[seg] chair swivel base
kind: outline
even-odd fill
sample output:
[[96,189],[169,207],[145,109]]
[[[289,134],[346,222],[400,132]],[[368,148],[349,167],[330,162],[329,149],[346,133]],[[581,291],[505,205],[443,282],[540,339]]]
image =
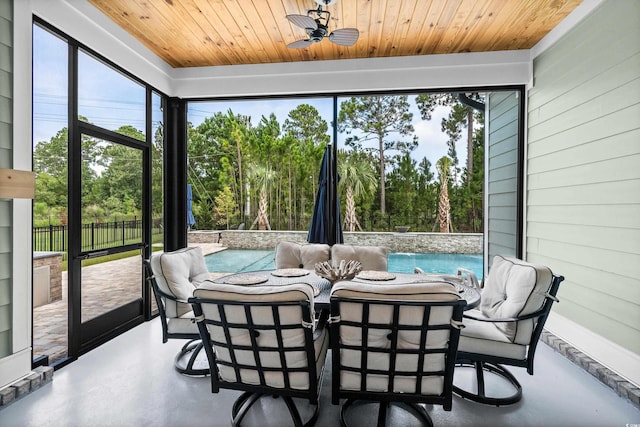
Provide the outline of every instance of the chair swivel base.
[[[387,425],[387,419],[389,410],[391,405],[399,406],[411,413],[426,426],[433,427],[433,423],[429,415],[424,407],[416,403],[400,402],[379,402],[351,399],[347,399],[340,409],[340,421],[341,427],[348,427],[346,420],[347,411],[352,405],[374,403],[379,404],[377,423],[377,427],[383,427]],[[389,425],[393,425],[391,422]]]
[[[239,427],[242,420],[254,403],[255,403],[262,397],[270,395],[253,392],[245,392],[236,399],[233,405],[231,422],[233,427]],[[272,396],[282,398],[288,409],[295,426],[298,427],[310,427],[314,425],[319,415],[319,404],[314,405],[314,411],[310,418],[304,423],[296,406],[291,397],[285,396]]]
[[[174,363],[175,369],[181,374],[193,376],[205,376],[210,374],[210,371],[207,359],[205,353],[202,351],[203,345],[200,339],[195,339],[187,342],[176,356]],[[202,354],[202,357],[198,357]]]
[[[477,392],[475,393],[459,388],[454,383],[453,392],[463,398],[476,402],[484,404],[499,406],[511,405],[521,400],[522,396],[522,387],[515,377],[506,368],[499,364],[487,362],[462,362],[456,364],[456,370],[460,367],[465,368],[474,368],[475,370],[477,385]],[[487,396],[485,389],[485,371],[498,376],[505,380],[512,386],[515,391],[511,395],[498,397]]]

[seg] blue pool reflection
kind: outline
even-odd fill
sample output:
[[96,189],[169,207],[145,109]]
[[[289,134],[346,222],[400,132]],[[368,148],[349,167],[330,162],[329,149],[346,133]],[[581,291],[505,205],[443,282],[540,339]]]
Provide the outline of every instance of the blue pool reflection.
[[[429,254],[407,253],[389,253],[388,271],[412,273],[417,266],[427,273],[456,274],[458,268],[463,268],[473,271],[480,281],[483,276],[483,261],[482,254]],[[259,250],[227,249],[205,256],[206,266],[210,272],[217,272],[234,273],[259,270],[274,269],[274,250]]]

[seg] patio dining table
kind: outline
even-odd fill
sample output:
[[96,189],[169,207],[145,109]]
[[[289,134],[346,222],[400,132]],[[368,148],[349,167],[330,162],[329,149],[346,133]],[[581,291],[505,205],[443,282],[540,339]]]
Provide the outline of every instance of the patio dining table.
[[[314,306],[316,311],[328,311],[330,307],[330,295],[332,285],[330,281],[316,274],[314,270],[296,269],[279,269],[275,270],[260,270],[230,274],[213,280],[216,283],[245,285],[250,286],[274,286],[301,283],[311,284],[315,289]],[[437,282],[446,281],[454,285],[460,294],[461,298],[467,301],[466,310],[474,308],[480,303],[480,291],[476,285],[466,282],[459,276],[438,274],[420,273],[370,272],[364,271],[358,274],[352,281],[371,284],[375,283],[382,284],[402,284],[428,282]]]

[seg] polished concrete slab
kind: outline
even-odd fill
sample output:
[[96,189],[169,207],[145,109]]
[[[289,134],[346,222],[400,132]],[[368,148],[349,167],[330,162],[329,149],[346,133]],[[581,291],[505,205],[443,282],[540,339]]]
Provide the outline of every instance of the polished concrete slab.
[[[159,320],[155,319],[129,331],[55,372],[53,382],[0,410],[0,427],[50,426],[54,427],[131,426],[230,426],[230,406],[240,393],[225,390],[218,394],[211,394],[209,378],[184,377],[173,370],[173,359],[184,341],[171,339],[167,344],[161,344],[161,330]],[[427,407],[436,426],[569,426],[594,427],[640,425],[640,410],[542,342],[538,349],[534,375],[530,377],[522,367],[512,370],[524,387],[523,400],[515,405],[503,407],[486,406],[454,397],[452,412],[443,411],[440,407]],[[269,398],[253,409],[245,421],[248,426],[283,426],[291,424],[284,414],[282,400]],[[338,426],[339,407],[330,403],[330,369],[327,369],[323,384],[320,413],[316,426]],[[413,420],[396,411],[392,411],[393,426],[412,426]],[[356,425],[372,426],[370,418],[353,419]],[[365,409],[365,414],[374,414],[373,410]]]

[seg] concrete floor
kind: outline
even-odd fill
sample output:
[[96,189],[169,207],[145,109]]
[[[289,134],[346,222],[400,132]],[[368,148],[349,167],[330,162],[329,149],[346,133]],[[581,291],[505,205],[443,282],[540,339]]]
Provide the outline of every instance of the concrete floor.
[[[73,363],[55,372],[52,382],[0,410],[0,426],[7,427],[45,426],[76,427],[111,426],[230,426],[230,406],[240,393],[225,390],[217,394],[211,394],[209,377],[188,377],[178,374],[173,368],[173,359],[184,341],[172,340],[162,345],[160,324],[157,318],[125,333],[83,356]],[[540,342],[536,357],[535,374],[530,377],[522,367],[511,369],[523,386],[524,392],[522,402],[504,407],[485,406],[454,397],[452,412],[446,412],[436,406],[428,408],[436,426],[567,426],[596,427],[640,425],[640,410],[546,345]],[[266,399],[262,406],[253,409],[245,424],[264,427],[290,425],[289,421],[281,417],[280,399]],[[317,427],[338,425],[338,407],[330,403],[330,363],[325,373]],[[410,421],[394,412],[393,426],[411,426]],[[358,425],[372,425],[372,419],[358,419]]]

